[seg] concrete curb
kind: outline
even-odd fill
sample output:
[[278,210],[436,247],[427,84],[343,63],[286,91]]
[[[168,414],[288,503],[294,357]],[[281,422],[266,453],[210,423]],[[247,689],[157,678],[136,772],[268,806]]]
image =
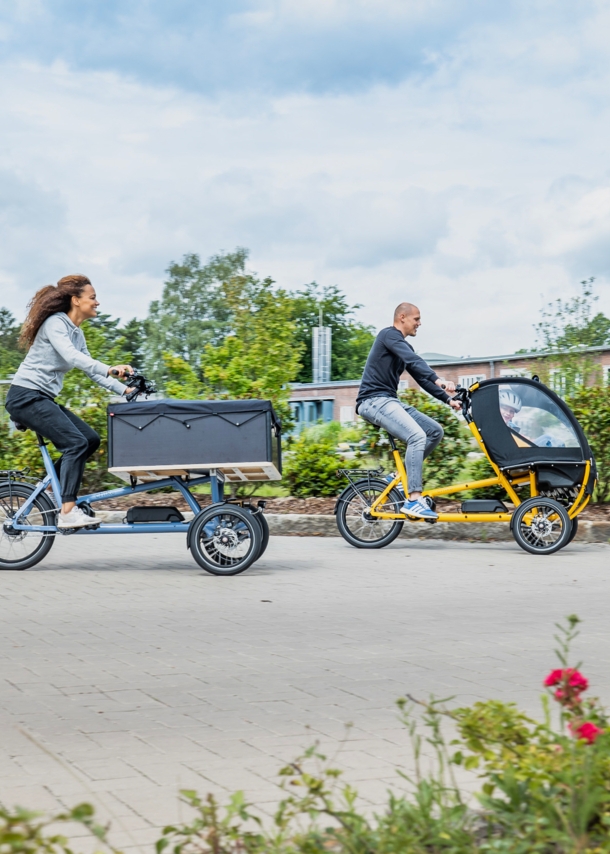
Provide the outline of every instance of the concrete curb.
[[[435,524],[419,523],[405,523],[400,537],[408,539],[427,539],[480,542],[495,541],[509,541],[513,539],[508,523],[452,523],[440,522]],[[334,537],[339,536],[335,515],[294,514],[266,514],[271,535],[280,536],[311,536]],[[610,543],[610,522],[579,521],[579,527],[576,539],[581,542],[598,543]],[[126,511],[97,511],[96,516],[103,522],[118,524],[123,521]],[[192,512],[184,512],[185,519],[189,521],[194,517]]]

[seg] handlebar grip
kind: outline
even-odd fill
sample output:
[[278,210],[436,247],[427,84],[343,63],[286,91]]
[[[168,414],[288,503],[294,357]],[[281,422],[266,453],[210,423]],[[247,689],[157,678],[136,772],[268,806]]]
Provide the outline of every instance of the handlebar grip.
[[110,373],[110,375],[114,377],[118,377],[120,376],[119,371],[115,370],[116,369],[111,369],[109,373]]

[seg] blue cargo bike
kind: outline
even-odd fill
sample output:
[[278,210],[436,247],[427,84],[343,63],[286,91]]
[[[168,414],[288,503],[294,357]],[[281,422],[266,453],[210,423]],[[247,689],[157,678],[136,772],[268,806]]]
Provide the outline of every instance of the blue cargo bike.
[[[60,531],[55,522],[61,502],[59,481],[45,439],[36,435],[46,475],[41,479],[30,476],[29,470],[0,470],[0,570],[25,570],[39,563],[48,554],[57,535],[87,537],[111,534],[160,533],[180,533],[186,536],[186,545],[199,566],[214,575],[234,575],[244,571],[263,555],[269,541],[269,527],[264,515],[264,502],[236,501],[224,497],[225,484],[281,480],[281,426],[269,400],[197,401],[148,399],[156,390],[142,374],[132,374],[125,399],[108,405],[108,446],[109,472],[126,482],[125,486],[79,497],[76,504],[92,518],[92,527]],[[169,487],[181,494],[194,516],[188,521],[177,507],[131,506],[120,523],[97,523],[93,509],[94,503]],[[202,506],[193,488],[206,484],[210,485],[212,505]]]

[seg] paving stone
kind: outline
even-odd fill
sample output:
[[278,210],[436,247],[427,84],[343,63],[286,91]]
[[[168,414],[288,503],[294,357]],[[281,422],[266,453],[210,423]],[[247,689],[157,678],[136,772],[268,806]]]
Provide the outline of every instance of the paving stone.
[[[220,579],[205,573],[191,560],[180,536],[103,537],[86,553],[79,538],[59,538],[46,560],[29,572],[0,575],[0,601],[5,605],[0,634],[0,801],[35,808],[62,809],[84,800],[94,803],[101,817],[112,820],[114,843],[128,851],[149,847],[163,824],[191,815],[176,793],[189,786],[224,797],[239,788],[269,816],[280,797],[277,771],[315,742],[359,789],[364,803],[374,810],[384,803],[387,788],[404,789],[395,767],[413,771],[411,744],[394,701],[408,692],[417,697],[455,695],[456,704],[492,697],[519,701],[525,711],[538,716],[542,677],[553,667],[554,622],[575,611],[585,621],[574,652],[583,662],[594,693],[610,700],[610,643],[606,614],[610,580],[608,545],[575,543],[557,555],[536,559],[509,543],[477,544],[400,540],[381,552],[351,549],[340,538],[273,538],[263,559],[243,575]],[[79,829],[77,851],[96,850]]]

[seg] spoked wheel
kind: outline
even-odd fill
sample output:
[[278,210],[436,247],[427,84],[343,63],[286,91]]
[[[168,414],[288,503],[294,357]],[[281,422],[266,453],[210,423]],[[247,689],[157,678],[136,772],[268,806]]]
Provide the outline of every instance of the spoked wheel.
[[520,547],[532,554],[551,554],[559,550],[570,542],[572,530],[572,523],[564,506],[556,500],[540,496],[528,499],[520,504],[514,512],[511,522],[513,536]]
[[[24,570],[33,566],[39,562],[47,555],[53,544],[54,533],[16,531],[12,529],[11,522],[17,512],[32,494],[34,487],[24,483],[5,483],[0,484],[0,570]],[[44,494],[40,494],[36,498],[26,516],[19,520],[25,523],[38,526],[55,524],[56,509]]]
[[[338,499],[336,514],[338,529],[345,540],[357,548],[381,548],[392,542],[399,534],[403,526],[403,520],[377,519],[369,515],[369,509],[374,502],[385,490],[388,484],[382,480],[371,480],[367,479],[347,488]],[[393,489],[382,505],[375,509],[382,512],[397,513],[404,502],[404,497],[398,490]]]
[[262,537],[261,528],[250,512],[238,506],[227,504],[215,504],[203,511],[193,520],[189,533],[189,541],[193,556],[199,565],[207,571],[216,575],[236,575],[248,568],[260,555]]

